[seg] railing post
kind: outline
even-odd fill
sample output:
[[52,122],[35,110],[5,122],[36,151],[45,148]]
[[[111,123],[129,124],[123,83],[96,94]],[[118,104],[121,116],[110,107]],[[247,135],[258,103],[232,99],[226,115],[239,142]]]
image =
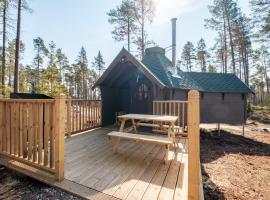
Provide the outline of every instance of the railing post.
[[188,94],[188,155],[189,153],[188,160],[188,199],[197,200],[201,199],[200,198],[200,131],[199,127],[200,123],[200,103],[199,98],[200,96],[198,91],[191,90]]
[[68,97],[67,100],[67,137],[70,138],[71,136],[71,97]]
[[64,94],[61,94],[55,98],[55,110],[54,108],[55,114],[56,123],[55,132],[55,154],[56,152],[55,159],[55,166],[56,174],[55,172],[56,180],[58,181],[62,181],[64,178],[64,147],[65,133],[64,129],[65,121],[65,113],[66,115],[65,108],[65,98],[66,98]]
[[[2,152],[3,144],[3,137],[4,129],[3,131],[4,127],[4,122],[3,124],[4,116],[4,102],[1,102],[0,100],[0,153]],[[0,99],[3,99],[3,95],[0,95]]]

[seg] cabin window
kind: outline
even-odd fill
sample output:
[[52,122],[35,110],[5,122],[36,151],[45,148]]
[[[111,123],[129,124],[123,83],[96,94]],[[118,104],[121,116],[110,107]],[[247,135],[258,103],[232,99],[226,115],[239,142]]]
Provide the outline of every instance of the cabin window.
[[175,94],[175,89],[173,89],[172,92],[172,97],[174,100]]
[[147,85],[143,83],[139,83],[138,87],[137,94],[139,100],[144,100],[148,98],[148,93],[149,93]]
[[204,93],[202,91],[201,93],[201,99],[205,98],[204,97]]
[[242,100],[246,99],[245,98],[245,94],[242,94]]

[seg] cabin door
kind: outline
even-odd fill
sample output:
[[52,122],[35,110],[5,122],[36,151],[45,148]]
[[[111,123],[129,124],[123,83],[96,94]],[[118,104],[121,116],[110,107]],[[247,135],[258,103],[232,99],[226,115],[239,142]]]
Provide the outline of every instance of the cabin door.
[[144,114],[151,114],[152,110],[151,111],[152,105],[152,89],[148,82],[147,81],[143,79],[139,79],[136,84],[133,85],[131,92],[131,107],[130,111],[131,113]]

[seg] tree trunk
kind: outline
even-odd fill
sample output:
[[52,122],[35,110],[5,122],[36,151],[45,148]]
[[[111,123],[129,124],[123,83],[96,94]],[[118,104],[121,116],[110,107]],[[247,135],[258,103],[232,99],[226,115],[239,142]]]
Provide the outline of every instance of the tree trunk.
[[[130,52],[130,31],[131,33],[130,28],[130,19],[128,19],[128,24],[127,29],[128,29],[127,33],[128,41],[128,52]],[[99,71],[99,76],[100,74],[100,69]]]
[[12,57],[10,55],[9,57],[9,61],[8,74],[8,86],[11,87],[11,77],[12,71],[11,73],[12,63],[11,65],[12,61]]
[[223,50],[224,56],[224,61],[225,73],[227,73],[227,42],[226,27],[226,23],[224,18],[224,24],[223,22],[224,28],[224,52]]
[[37,82],[36,85],[38,89],[40,85],[40,48],[38,45],[37,56]]
[[238,51],[239,55],[239,73],[241,81],[242,79],[242,72],[243,74],[242,69],[243,67],[244,73],[245,75],[245,68],[243,60],[243,50],[240,46],[239,48],[239,53]]
[[22,4],[22,0],[18,0],[18,6],[17,27],[16,44],[15,59],[14,76],[14,93],[19,92],[19,67],[20,49],[20,38],[21,20],[21,16]]
[[206,72],[206,61],[204,56],[203,59],[203,72]]
[[247,47],[245,47],[244,51],[244,55],[245,59],[244,59],[246,71],[245,78],[247,87],[248,85],[249,87],[249,61]]
[[6,27],[7,19],[6,21],[7,7],[7,1],[4,1],[3,10],[3,38],[1,39],[3,39],[2,43],[3,41],[2,52],[2,94],[5,95],[5,78],[6,62]]
[[246,85],[247,83],[247,76],[246,65],[245,58],[244,47],[242,47],[241,55],[242,59],[242,63],[244,72],[244,79]]
[[226,16],[227,16],[228,31],[229,33],[230,46],[232,61],[233,69],[233,73],[236,74],[235,62],[235,58],[234,51],[232,33],[231,26],[230,22],[229,15],[228,12]]
[[224,53],[222,53],[221,56],[221,72],[224,73],[225,73],[225,69],[224,60]]
[[267,72],[267,65],[265,55],[263,55],[263,59],[264,71],[265,82],[266,84],[267,94],[270,94],[268,77]]
[[141,41],[141,58],[142,60],[144,56],[145,46],[145,40],[144,42],[145,38],[144,27],[145,23],[144,25],[145,21],[145,16],[143,15],[145,15],[144,11],[145,13],[144,8],[145,10],[144,5],[145,7],[144,2],[144,0],[142,0],[142,9],[141,7],[142,11],[141,9],[142,14],[141,12],[142,17],[141,26],[141,38],[142,36]]

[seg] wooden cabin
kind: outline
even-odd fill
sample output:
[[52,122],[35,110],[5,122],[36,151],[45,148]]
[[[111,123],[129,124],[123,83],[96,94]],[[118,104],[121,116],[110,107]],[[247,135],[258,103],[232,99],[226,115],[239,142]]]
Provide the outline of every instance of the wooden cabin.
[[103,126],[115,123],[115,113],[119,112],[148,114],[152,113],[152,100],[187,100],[188,91],[197,89],[200,93],[200,107],[201,123],[220,123],[241,124],[246,121],[247,95],[253,91],[241,81],[238,77],[233,74],[212,73],[192,72],[184,72],[173,66],[172,62],[165,56],[165,49],[158,47],[146,48],[145,56],[141,62],[137,59],[125,49],[123,48],[93,87],[100,87],[102,103],[102,124]]

